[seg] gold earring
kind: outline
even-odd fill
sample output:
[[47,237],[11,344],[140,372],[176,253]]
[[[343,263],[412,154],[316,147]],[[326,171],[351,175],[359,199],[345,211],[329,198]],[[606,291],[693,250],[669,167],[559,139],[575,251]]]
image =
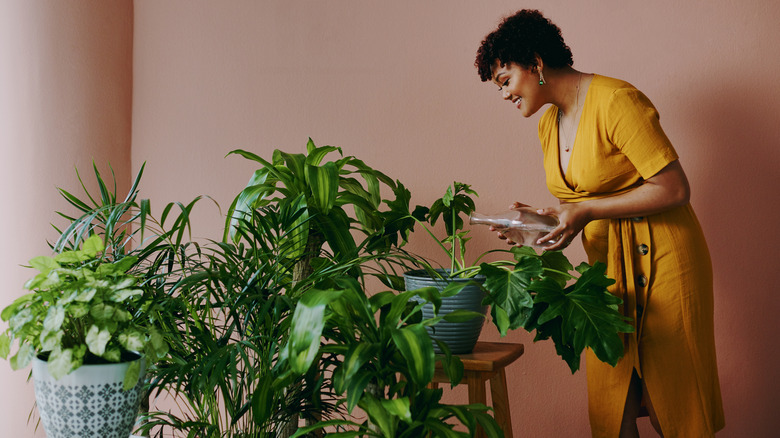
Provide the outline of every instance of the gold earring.
[[544,85],[545,83],[544,77],[542,72],[543,71],[539,70],[539,85]]

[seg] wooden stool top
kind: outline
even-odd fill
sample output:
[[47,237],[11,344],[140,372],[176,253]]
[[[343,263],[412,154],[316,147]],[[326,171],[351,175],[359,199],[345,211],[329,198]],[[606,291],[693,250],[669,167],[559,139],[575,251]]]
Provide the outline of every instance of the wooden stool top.
[[491,372],[499,370],[505,367],[513,362],[523,354],[525,345],[517,343],[489,342],[477,342],[475,347],[472,353],[456,355],[461,359],[465,371],[482,371]]

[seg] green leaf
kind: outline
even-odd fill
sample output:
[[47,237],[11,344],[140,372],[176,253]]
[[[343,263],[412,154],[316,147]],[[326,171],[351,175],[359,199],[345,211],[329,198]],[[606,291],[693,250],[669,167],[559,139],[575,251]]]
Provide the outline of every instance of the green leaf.
[[323,158],[328,154],[335,151],[342,153],[341,148],[330,146],[316,147],[314,143],[310,137],[307,143],[307,153],[306,164],[313,166],[319,166]]
[[32,300],[37,296],[33,293],[29,293],[22,296],[14,300],[12,304],[8,305],[0,314],[0,318],[4,321],[8,321],[17,311],[18,308],[24,304]]
[[334,384],[334,388],[338,393],[342,393],[346,388],[346,386],[362,368],[364,364],[370,360],[378,350],[376,345],[366,342],[361,342],[351,346],[342,363],[339,368],[341,374],[339,379],[341,384],[337,385]]
[[309,290],[301,299],[296,307],[291,324],[291,331],[286,349],[288,361],[293,371],[300,374],[305,373],[313,362],[319,350],[322,333],[325,323],[325,311],[327,304],[339,298],[342,292],[334,290]]
[[126,391],[130,390],[138,384],[140,376],[141,364],[141,360],[135,360],[130,363],[124,377],[123,384],[123,390]]
[[63,350],[57,349],[50,354],[47,367],[50,373],[55,380],[58,380],[72,371],[74,367],[73,349],[67,349]]
[[409,375],[412,381],[421,386],[427,385],[433,378],[435,367],[435,356],[431,340],[422,324],[416,324],[397,329],[392,331],[392,338],[395,345],[406,361],[406,365],[408,368]]
[[381,405],[387,412],[403,421],[407,423],[411,423],[412,419],[410,408],[410,400],[406,397],[400,397],[400,398],[380,400]]
[[45,331],[41,333],[40,338],[40,351],[44,352],[54,350],[57,346],[61,344],[61,340],[64,334],[64,332],[60,330],[56,331]]
[[311,189],[313,203],[322,213],[327,214],[335,204],[339,186],[339,179],[338,170],[333,162],[329,162],[320,167],[312,166],[306,166],[306,181]]
[[102,329],[96,325],[93,324],[88,331],[86,335],[85,342],[90,352],[97,356],[102,356],[105,352],[106,346],[111,338],[111,334],[106,329]]
[[91,258],[95,257],[98,253],[102,252],[105,248],[102,238],[98,235],[94,234],[87,239],[84,243],[82,249],[85,255]]
[[442,364],[442,368],[448,377],[453,388],[461,382],[464,374],[464,366],[459,357],[451,354],[447,348],[445,355],[441,356]]
[[544,279],[534,283],[531,288],[536,294],[535,302],[545,303],[549,306],[539,318],[538,323],[543,324],[556,318],[561,318],[562,341],[572,347],[574,351],[581,351],[585,348],[591,348],[599,359],[614,366],[623,354],[623,341],[619,333],[633,331],[632,325],[626,323],[627,319],[613,307],[620,300],[607,292],[607,287],[615,282],[604,275],[606,266],[597,262],[593,267],[583,272],[579,280],[572,286],[564,290],[552,279]]
[[487,437],[503,438],[504,434],[494,417],[490,415],[485,412],[474,412],[473,414],[479,424],[485,432]]
[[398,418],[391,414],[381,402],[370,394],[365,394],[358,405],[366,412],[370,419],[381,431],[384,437],[395,437],[398,424]]
[[484,315],[478,312],[471,311],[462,309],[457,309],[442,316],[445,321],[456,323],[469,321],[475,318],[484,318]]
[[134,330],[126,330],[118,335],[117,339],[122,347],[126,349],[126,350],[139,352],[143,351],[145,344],[145,338],[144,334],[138,331]]
[[533,306],[533,299],[528,291],[529,286],[534,277],[538,277],[542,272],[541,260],[532,258],[524,258],[513,270],[509,270],[497,267],[484,263],[480,265],[480,274],[486,277],[484,286],[490,293],[486,300],[492,306],[491,312],[495,321],[508,321],[508,327],[497,326],[502,336],[506,335],[506,328],[515,329],[523,326],[526,320],[528,312]]
[[13,370],[18,370],[26,367],[31,362],[35,355],[35,351],[33,345],[25,341],[21,341],[17,352],[9,361],[11,366]]
[[372,374],[368,372],[364,372],[356,375],[347,382],[347,411],[351,414],[356,406],[359,404],[360,400],[365,392],[365,390],[372,378]]
[[65,312],[64,308],[60,305],[52,305],[49,309],[43,323],[43,327],[44,331],[55,331],[59,330],[63,323],[65,318]]
[[6,333],[0,333],[0,355],[3,359],[7,359],[10,352],[11,339],[7,335]]
[[315,219],[319,224],[319,229],[325,237],[327,242],[338,259],[343,260],[348,260],[353,258],[356,254],[357,250],[357,246],[353,237],[350,231],[350,219],[343,209],[337,207],[332,209],[326,214],[318,214]]
[[39,256],[31,259],[29,262],[31,266],[39,271],[46,276],[50,272],[55,269],[60,268],[60,264],[56,262],[54,258],[46,256]]

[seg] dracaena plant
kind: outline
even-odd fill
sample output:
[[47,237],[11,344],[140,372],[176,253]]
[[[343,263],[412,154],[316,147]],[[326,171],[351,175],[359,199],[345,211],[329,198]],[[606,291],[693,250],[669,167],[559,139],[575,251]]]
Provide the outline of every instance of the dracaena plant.
[[[566,361],[572,372],[578,370],[582,352],[587,348],[591,348],[599,359],[614,366],[623,354],[623,342],[620,334],[633,331],[628,319],[618,311],[621,299],[609,293],[607,289],[615,281],[606,277],[606,265],[597,261],[593,266],[583,262],[575,269],[563,253],[559,251],[538,253],[530,247],[516,247],[509,250],[491,250],[478,256],[473,264],[466,263],[466,246],[469,230],[464,230],[465,221],[476,207],[472,197],[478,194],[467,184],[456,182],[448,187],[443,197],[434,201],[430,208],[418,206],[409,216],[431,236],[448,255],[451,261],[450,276],[468,277],[481,276],[485,278],[483,286],[487,293],[483,304],[490,305],[492,320],[503,337],[510,330],[522,328],[530,332],[536,332],[535,340],[552,339],[559,355]],[[446,237],[439,239],[431,229],[440,218],[444,222]],[[504,253],[507,258],[494,262],[479,262],[487,253]],[[429,265],[428,270],[435,276],[436,271]]]
[[[299,430],[296,437],[324,427],[335,429],[336,436],[360,436],[394,438],[412,438],[426,436],[470,437],[481,427],[488,437],[502,437],[503,433],[484,405],[453,405],[442,402],[442,389],[429,389],[438,360],[451,383],[457,384],[463,376],[463,365],[457,357],[447,354],[436,357],[425,327],[441,320],[441,316],[426,320],[422,319],[422,305],[426,302],[442,305],[438,289],[430,288],[404,292],[386,291],[368,296],[357,279],[342,275],[333,275],[323,279],[302,297],[292,318],[290,337],[281,351],[281,358],[288,365],[289,373],[279,376],[280,380],[295,380],[313,369],[327,369],[332,378],[332,391],[349,415],[359,406],[366,417],[333,418]],[[456,428],[459,422],[466,430]]]
[[[288,231],[285,240],[292,243],[291,258],[300,258],[293,274],[296,281],[309,276],[312,268],[310,262],[320,256],[324,243],[329,247],[334,259],[347,261],[366,253],[386,251],[403,244],[414,223],[404,209],[408,210],[408,191],[399,183],[353,156],[343,156],[341,148],[332,146],[317,147],[310,138],[306,146],[306,153],[289,153],[276,149],[270,161],[245,150],[237,150],[230,152],[261,164],[245,187],[234,200],[228,211],[224,240],[239,239],[242,225],[241,219],[260,207],[274,205],[300,212],[296,221]],[[396,199],[383,202],[381,191],[383,187],[393,193]],[[339,155],[335,159],[327,160],[335,154]]]

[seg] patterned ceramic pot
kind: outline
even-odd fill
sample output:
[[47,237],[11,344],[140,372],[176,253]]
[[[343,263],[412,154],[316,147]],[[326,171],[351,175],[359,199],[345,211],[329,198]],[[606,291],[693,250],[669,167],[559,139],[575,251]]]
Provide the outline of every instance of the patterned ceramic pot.
[[142,393],[145,360],[136,354],[135,360],[141,360],[141,371],[138,383],[128,391],[123,390],[124,377],[130,362],[112,364],[84,365],[57,381],[48,372],[46,361],[35,357],[32,368],[37,406],[46,434],[48,438],[128,438],[131,434],[137,416]]
[[[467,285],[455,296],[443,298],[439,314],[441,316],[460,309],[473,311],[485,315],[488,307],[481,304],[486,294],[480,285],[485,281],[484,277],[480,277],[464,279],[460,278],[446,279],[433,278],[424,270],[415,270],[404,274],[406,289],[411,290],[427,287],[435,287],[442,291],[450,282],[477,283]],[[466,354],[472,351],[480,335],[485,318],[476,317],[467,321],[461,322],[455,322],[441,321],[433,326],[426,328],[431,338],[444,342],[453,354]],[[433,305],[429,303],[423,307],[423,319],[434,318]],[[435,341],[433,345],[436,353],[442,353]],[[442,275],[446,277],[446,271],[441,270]]]

